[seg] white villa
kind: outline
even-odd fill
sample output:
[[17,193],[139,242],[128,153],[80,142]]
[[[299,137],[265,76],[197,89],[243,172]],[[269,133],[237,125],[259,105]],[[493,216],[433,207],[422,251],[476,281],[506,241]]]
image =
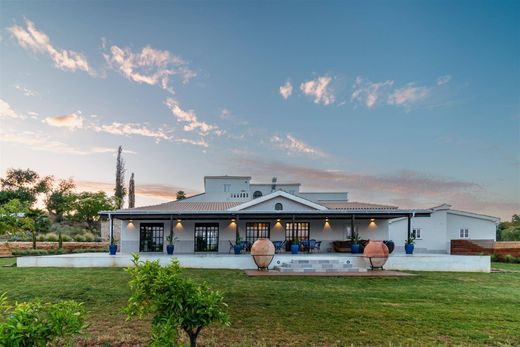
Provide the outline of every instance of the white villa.
[[[404,252],[404,243],[409,232],[417,237],[416,252],[435,253],[449,253],[450,239],[479,239],[494,240],[498,218],[453,210],[447,204],[430,209],[400,209],[396,206],[392,206],[348,201],[348,192],[300,192],[300,183],[278,183],[275,178],[272,183],[252,183],[249,176],[205,176],[204,180],[205,192],[185,199],[152,206],[101,212],[109,221],[109,231],[113,233],[115,223],[121,223],[120,252],[126,254],[137,252],[166,253],[167,239],[171,234],[175,236],[175,254],[198,253],[232,253],[238,236],[250,246],[257,238],[266,237],[274,241],[285,241],[280,251],[287,252],[292,241],[316,240],[320,248],[313,249],[314,253],[329,253],[345,251],[332,242],[348,240],[353,230],[364,240],[394,240],[397,252]],[[303,247],[301,251],[312,251]]]

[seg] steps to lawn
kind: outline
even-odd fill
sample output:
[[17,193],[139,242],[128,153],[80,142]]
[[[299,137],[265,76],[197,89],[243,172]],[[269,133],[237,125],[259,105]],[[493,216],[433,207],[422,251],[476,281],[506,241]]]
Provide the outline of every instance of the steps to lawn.
[[282,263],[281,265],[273,267],[275,268],[273,269],[282,272],[309,272],[313,273],[322,272],[365,272],[368,270],[365,268],[359,268],[355,267],[348,261],[341,261],[337,259],[304,260],[302,259],[294,260],[294,259],[289,262]]

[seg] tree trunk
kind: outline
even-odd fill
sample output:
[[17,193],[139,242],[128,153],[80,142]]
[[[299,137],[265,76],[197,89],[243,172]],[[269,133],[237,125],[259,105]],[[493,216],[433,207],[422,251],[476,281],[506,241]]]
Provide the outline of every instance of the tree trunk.
[[186,331],[190,339],[190,347],[196,347],[196,341],[200,332],[202,328],[203,327],[198,327],[195,331],[191,330],[190,331]]

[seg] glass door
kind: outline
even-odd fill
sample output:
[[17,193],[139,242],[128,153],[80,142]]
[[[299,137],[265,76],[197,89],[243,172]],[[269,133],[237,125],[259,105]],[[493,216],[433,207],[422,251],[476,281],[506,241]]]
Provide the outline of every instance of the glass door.
[[194,233],[194,252],[218,252],[219,232],[219,223],[196,223]]
[[297,222],[293,223],[289,222],[285,224],[285,230],[286,250],[289,251],[293,240],[297,239],[300,242],[304,240],[309,240],[310,234],[310,222]]
[[163,252],[164,236],[164,223],[140,223],[140,252]]

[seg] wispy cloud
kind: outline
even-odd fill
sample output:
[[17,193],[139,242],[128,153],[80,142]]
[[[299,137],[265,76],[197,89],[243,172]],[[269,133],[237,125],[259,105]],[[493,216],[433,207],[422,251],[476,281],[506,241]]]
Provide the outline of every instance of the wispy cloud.
[[0,118],[17,118],[21,119],[25,118],[24,116],[20,115],[12,109],[12,108],[7,102],[2,99],[0,99]]
[[40,132],[26,131],[21,131],[10,129],[0,128],[0,141],[4,142],[20,144],[28,147],[32,150],[37,151],[53,152],[54,153],[80,155],[89,155],[107,153],[115,153],[115,148],[95,146],[84,148],[78,148],[63,142],[55,140],[52,137]]
[[322,76],[312,80],[301,83],[300,88],[304,94],[313,98],[314,103],[326,105],[329,105],[335,102],[335,97],[332,88],[330,87],[330,83],[333,79],[329,76]]
[[411,104],[415,103],[424,99],[430,94],[430,88],[425,87],[421,86],[417,86],[413,83],[409,83],[404,87],[394,90],[389,96],[387,102],[390,105],[402,106],[407,107],[411,106]]
[[291,96],[293,91],[293,87],[289,80],[284,85],[280,86],[279,91],[281,96],[286,100]]
[[34,52],[48,55],[53,60],[56,67],[65,71],[75,71],[79,70],[91,73],[93,72],[87,60],[83,54],[70,50],[56,48],[52,45],[48,36],[43,32],[38,30],[33,22],[27,19],[25,21],[25,27],[14,25],[8,28],[8,30],[17,41],[20,46],[26,49],[30,49]]
[[67,128],[71,130],[83,128],[84,120],[82,116],[78,113],[73,113],[65,115],[60,116],[48,117],[45,118],[44,122],[51,126],[58,127],[63,127]]
[[15,89],[21,92],[22,93],[26,96],[33,96],[37,95],[37,93],[27,88],[20,85],[15,85]]
[[327,157],[328,155],[320,150],[307,144],[301,140],[297,139],[292,134],[287,134],[286,136],[282,137],[276,135],[271,137],[270,141],[274,144],[280,148],[284,149],[290,154],[298,153],[299,154],[304,154],[317,157]]
[[141,136],[154,138],[157,143],[161,140],[171,140],[172,138],[169,130],[165,128],[160,128],[155,130],[150,128],[145,125],[137,123],[124,123],[114,122],[110,124],[98,125],[92,125],[91,128],[98,132],[102,132],[114,135],[129,136]]
[[451,79],[452,78],[451,75],[443,75],[445,76],[440,76],[437,80],[437,85],[443,85],[449,83],[449,82]]
[[384,94],[387,93],[387,89],[393,85],[394,81],[390,80],[374,83],[368,80],[358,76],[355,83],[351,97],[351,102],[361,104],[365,106],[370,109],[374,108],[379,101],[383,98],[384,100]]
[[134,52],[129,48],[123,48],[113,45],[104,56],[111,67],[118,71],[128,79],[137,83],[142,83],[150,85],[157,85],[173,94],[174,90],[170,82],[171,77],[175,75],[179,76],[183,83],[186,83],[197,75],[182,58],[173,54],[166,50],[158,50],[148,46],[142,48],[140,52]]
[[197,116],[194,110],[183,110],[180,106],[179,102],[172,98],[167,98],[164,103],[170,110],[178,122],[184,124],[183,130],[187,132],[197,131],[200,135],[205,136],[211,133],[219,136],[224,134],[224,131],[220,129],[217,125],[212,125],[207,123],[203,121],[199,121]]
[[196,140],[184,138],[177,138],[173,141],[180,143],[184,143],[188,144],[205,148],[208,148],[209,146],[205,139],[201,138],[203,139]]

